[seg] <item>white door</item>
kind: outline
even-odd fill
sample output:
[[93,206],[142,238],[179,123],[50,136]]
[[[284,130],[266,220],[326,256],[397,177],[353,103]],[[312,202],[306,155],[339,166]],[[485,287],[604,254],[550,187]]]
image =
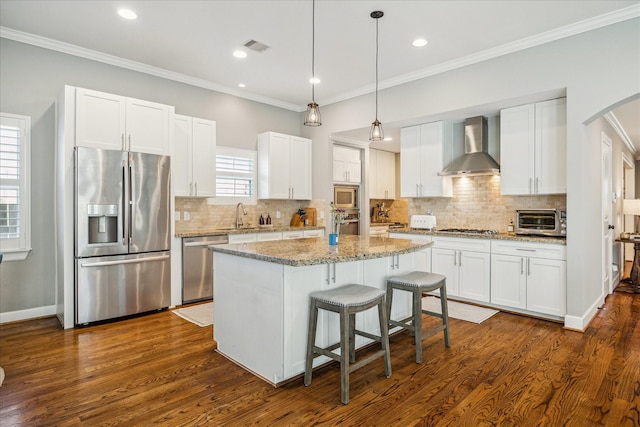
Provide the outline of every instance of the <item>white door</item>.
[[[635,199],[635,172],[634,161],[623,153],[622,165],[623,171],[623,199]],[[624,256],[622,261],[622,265],[619,266],[619,272],[621,278],[622,276],[626,262],[632,262],[634,257],[634,246],[631,242],[627,244],[624,244]],[[622,231],[631,233],[635,231],[635,221],[636,217],[632,215],[623,215],[623,229]],[[618,260],[614,260],[616,263]]]
[[602,240],[602,258],[603,262],[602,269],[602,295],[604,296],[613,292],[612,285],[612,238],[613,234],[612,229],[612,205],[613,201],[612,180],[612,157],[611,153],[612,147],[612,140],[603,132],[601,136],[602,142],[602,204],[602,231],[603,235]]

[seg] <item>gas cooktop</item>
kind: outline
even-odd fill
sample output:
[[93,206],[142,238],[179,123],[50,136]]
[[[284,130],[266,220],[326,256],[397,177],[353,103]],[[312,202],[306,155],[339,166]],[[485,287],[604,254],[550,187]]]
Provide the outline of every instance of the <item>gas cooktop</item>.
[[435,231],[442,232],[460,233],[473,234],[481,234],[494,235],[500,233],[496,230],[475,229],[461,228],[450,228],[446,229],[439,229]]

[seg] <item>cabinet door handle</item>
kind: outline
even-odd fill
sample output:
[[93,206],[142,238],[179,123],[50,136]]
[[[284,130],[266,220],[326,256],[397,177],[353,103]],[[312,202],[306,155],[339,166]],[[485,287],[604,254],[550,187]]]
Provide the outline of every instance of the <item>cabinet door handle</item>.
[[335,285],[336,281],[336,265],[335,263],[331,264],[333,265],[333,272],[332,281]]
[[325,280],[327,284],[330,284],[330,268],[331,264],[327,264],[327,273],[326,280]]
[[397,254],[396,257],[396,269],[399,269],[399,254]]
[[533,194],[532,179],[530,176],[529,181],[529,193],[532,194]]
[[193,196],[193,182],[190,182],[189,185],[189,195],[192,196]]
[[130,150],[131,148],[131,136],[129,133],[128,138],[128,145],[127,150]]
[[461,259],[461,251],[458,251],[458,264],[460,268],[462,266]]
[[524,258],[521,257],[521,275],[525,274],[524,273]]
[[530,258],[527,258],[527,275],[529,276],[531,275]]
[[420,184],[416,183],[416,195],[419,195],[419,185]]
[[457,251],[454,251],[454,266],[457,266]]
[[122,151],[125,151],[125,135],[123,134],[121,134],[121,147]]
[[193,195],[197,196],[198,195],[197,186],[197,182],[195,182],[194,186],[195,190],[195,194]]

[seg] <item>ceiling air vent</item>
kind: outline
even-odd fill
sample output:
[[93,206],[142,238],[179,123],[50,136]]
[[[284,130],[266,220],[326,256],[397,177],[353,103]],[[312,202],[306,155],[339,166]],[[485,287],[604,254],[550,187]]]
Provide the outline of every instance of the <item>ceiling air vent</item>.
[[244,44],[244,46],[252,50],[259,52],[263,52],[269,48],[267,45],[260,42],[254,40],[250,40]]

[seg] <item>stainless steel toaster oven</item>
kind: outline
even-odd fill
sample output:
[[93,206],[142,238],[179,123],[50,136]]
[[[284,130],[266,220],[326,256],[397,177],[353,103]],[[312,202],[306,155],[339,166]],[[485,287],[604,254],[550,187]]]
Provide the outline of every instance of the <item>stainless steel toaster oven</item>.
[[545,236],[566,237],[567,230],[566,217],[566,209],[530,209],[526,210],[516,210],[517,217],[516,228],[516,234],[523,235],[536,235]]

